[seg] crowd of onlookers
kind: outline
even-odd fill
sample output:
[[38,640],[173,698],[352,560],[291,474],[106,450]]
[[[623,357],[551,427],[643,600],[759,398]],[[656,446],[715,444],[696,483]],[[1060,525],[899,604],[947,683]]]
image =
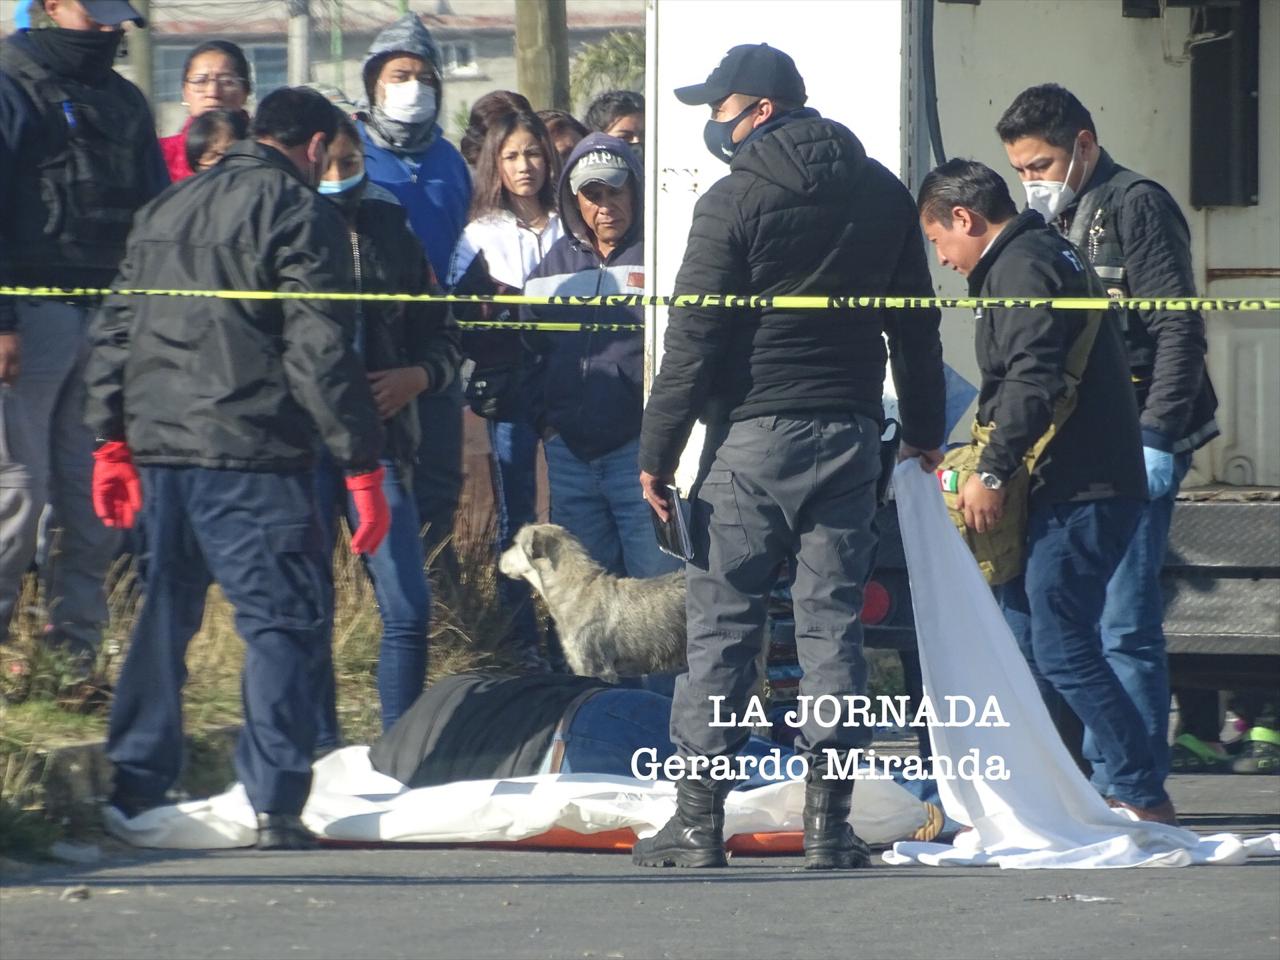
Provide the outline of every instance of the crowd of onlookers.
[[[520,317],[625,323],[632,331],[541,334],[459,328],[457,321],[516,319],[514,312],[487,304],[453,311],[437,303],[158,303],[155,297],[0,299],[0,399],[7,444],[0,465],[0,643],[6,639],[23,574],[34,560],[39,529],[53,531],[53,548],[42,556],[48,624],[42,638],[92,680],[107,614],[103,590],[109,562],[123,549],[137,555],[146,601],[113,706],[111,752],[128,781],[132,754],[180,754],[182,660],[211,581],[223,585],[247,643],[246,722],[296,728],[280,697],[311,703],[318,751],[340,743],[332,668],[273,646],[273,629],[332,632],[333,571],[289,558],[332,553],[342,516],[373,585],[384,627],[377,674],[383,721],[388,728],[414,702],[425,683],[432,583],[459,582],[451,539],[462,486],[463,417],[467,405],[487,420],[497,519],[494,561],[522,525],[536,519],[537,448],[546,449],[552,519],[571,529],[609,571],[645,575],[673,568],[654,542],[646,506],[635,493],[643,359],[639,309],[521,310]],[[439,122],[445,93],[439,48],[418,17],[406,14],[379,33],[362,62],[362,90],[344,91],[321,84],[275,90],[254,102],[253,75],[243,49],[221,38],[198,43],[183,63],[181,90],[189,115],[180,131],[160,139],[140,92],[112,70],[126,21],[143,18],[127,4],[42,0],[45,22],[0,44],[0,207],[8,214],[0,284],[105,288],[109,285],[388,293],[641,292],[643,97],[627,90],[598,95],[581,121],[565,110],[536,111],[521,93],[497,90],[475,102],[458,148]],[[534,673],[554,670],[526,585],[500,578],[512,659]],[[149,768],[116,797],[122,810],[152,799],[162,777]],[[245,538],[266,533],[272,569],[252,570],[258,546]],[[265,741],[246,749],[268,767],[288,767]],[[316,673],[306,698],[289,686],[300,672]],[[288,515],[299,498],[315,507],[306,518]],[[290,676],[257,690],[249,677]]]

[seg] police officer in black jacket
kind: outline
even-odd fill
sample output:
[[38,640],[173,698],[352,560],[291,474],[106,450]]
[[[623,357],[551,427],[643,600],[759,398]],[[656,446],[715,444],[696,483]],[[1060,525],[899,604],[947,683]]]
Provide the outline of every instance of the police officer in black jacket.
[[[685,757],[734,755],[748,737],[746,727],[712,726],[714,697],[740,717],[755,682],[769,594],[782,563],[793,560],[796,639],[805,670],[800,693],[810,696],[864,694],[866,675],[859,611],[872,557],[887,334],[903,424],[904,452],[931,470],[944,437],[944,390],[937,310],[673,309],[662,364],[644,415],[640,446],[643,493],[661,517],[669,511],[662,484],[670,481],[696,418],[709,425],[699,481],[693,495],[694,558],[687,568],[689,672],[678,679],[672,715],[672,739]],[[733,48],[705,82],[675,92],[684,103],[711,105],[706,146],[731,169],[697,202],[677,294],[830,295],[849,294],[929,296],[933,288],[910,194],[892,173],[870,158],[851,131],[805,107],[805,84],[789,56],[762,43]],[[867,847],[847,826],[853,782],[833,775],[828,750],[839,758],[870,741],[871,730],[808,722],[796,743],[810,764],[804,819],[806,866],[821,869],[865,866]],[[732,784],[705,779],[679,780],[677,815],[654,837],[636,844],[634,859],[641,865],[722,866],[723,795]]]
[[[1170,696],[1160,579],[1176,495],[1196,450],[1218,435],[1215,395],[1207,373],[1204,321],[1197,311],[1162,309],[1125,311],[1124,337],[1140,418],[1149,497],[1130,546],[1110,582],[1102,622],[1103,645],[1108,660],[1143,717],[1161,776],[1169,770],[1167,734]],[[1023,182],[1029,207],[1037,210],[1088,259],[1112,296],[1181,298],[1196,296],[1188,226],[1173,197],[1159,184],[1116,163],[1100,145],[1090,112],[1067,90],[1053,83],[1024,89],[1005,112],[996,127],[1012,165]],[[1094,736],[1085,731],[1082,746],[1073,734],[1068,743],[1092,764],[1092,781],[1105,794],[1114,780]]]
[[[147,101],[139,89],[113,70],[127,22],[144,25],[143,17],[124,0],[43,0],[49,26],[15,32],[0,43],[0,285],[106,288],[116,275],[134,213],[169,184]],[[43,640],[72,654],[85,676],[92,667],[108,612],[102,584],[120,536],[97,521],[90,502],[93,438],[82,421],[89,302],[82,298],[0,298],[0,644],[5,642],[22,579],[35,554],[40,516],[49,503],[61,532],[44,574],[50,623]]]
[[[109,829],[163,802],[183,763],[182,696],[185,648],[201,624],[207,590],[215,580],[236,611],[236,624],[246,644],[243,688],[244,725],[236,755],[237,772],[258,815],[260,848],[295,849],[314,844],[299,818],[309,792],[316,725],[316,677],[324,658],[327,554],[318,522],[313,466],[321,445],[344,472],[360,522],[352,537],[352,552],[374,553],[390,525],[379,461],[385,434],[354,340],[351,304],[335,301],[136,296],[111,294],[93,326],[86,417],[99,439],[93,478],[94,507],[106,524],[128,528],[137,509],[144,509],[147,553],[143,605],[113,700],[107,751],[115,769],[114,791],[106,815]],[[116,289],[182,289],[313,293],[348,292],[353,286],[349,237],[337,207],[314,192],[340,119],[337,110],[315,90],[282,88],[263,99],[254,118],[253,140],[235,145],[214,169],[172,187],[139,213]]]
[[[1024,573],[995,589],[1005,616],[1050,707],[1059,693],[1092,732],[1113,774],[1111,798],[1143,819],[1176,822],[1138,711],[1104,657],[1098,628],[1108,583],[1136,528],[1147,498],[1137,413],[1119,328],[1112,313],[1103,313],[1077,389],[1076,405],[1036,463],[1031,478]],[[918,194],[921,221],[941,263],[967,275],[971,297],[1103,297],[1102,285],[1075,249],[1032,209],[1018,215],[1002,177],[980,163],[957,158],[928,174]],[[976,355],[982,375],[976,418],[993,429],[976,474],[959,491],[968,525],[982,533],[1001,517],[1008,480],[1054,419],[1054,406],[1067,389],[1067,356],[1086,327],[1086,313],[1045,307],[983,308],[976,318]]]

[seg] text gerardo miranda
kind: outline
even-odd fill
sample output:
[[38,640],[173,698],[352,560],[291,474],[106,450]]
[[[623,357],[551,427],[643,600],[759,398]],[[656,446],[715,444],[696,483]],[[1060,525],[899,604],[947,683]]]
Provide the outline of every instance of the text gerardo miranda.
[[[912,712],[908,696],[799,696],[796,707],[783,717],[787,727],[815,726],[826,729],[845,727],[872,728],[882,723],[916,727],[1009,727],[995,697],[989,697],[980,708],[971,697],[947,695],[941,708],[925,695]],[[874,749],[825,748],[826,772],[823,779],[914,779],[1009,780],[1009,774],[1000,755],[983,756],[975,747],[958,757],[936,755],[924,761],[918,756],[877,755]],[[633,752],[632,775],[639,779],[686,779],[745,780],[756,776],[767,781],[806,778],[809,769],[806,757],[778,748],[753,755],[721,756],[671,756],[659,761],[657,748],[645,747]],[[712,728],[769,726],[764,705],[753,695],[742,715],[724,707],[724,696],[711,696]]]

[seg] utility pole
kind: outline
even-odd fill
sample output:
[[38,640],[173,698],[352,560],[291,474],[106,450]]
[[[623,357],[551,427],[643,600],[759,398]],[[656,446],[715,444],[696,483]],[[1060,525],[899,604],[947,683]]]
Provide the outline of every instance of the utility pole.
[[516,44],[517,80],[520,91],[527,97],[535,109],[570,109],[566,5],[565,0],[519,0],[516,5]]
[[[150,27],[141,30],[135,26],[128,33],[128,55],[134,83],[149,100],[153,100],[153,82],[151,32]],[[133,0],[133,6],[149,22],[150,0]]]
[[309,0],[287,0],[288,24],[287,71],[289,86],[301,86],[311,79],[310,49],[311,17]]
[[330,52],[334,67],[334,84],[340,89],[344,89],[343,56],[343,0],[331,0],[330,45]]

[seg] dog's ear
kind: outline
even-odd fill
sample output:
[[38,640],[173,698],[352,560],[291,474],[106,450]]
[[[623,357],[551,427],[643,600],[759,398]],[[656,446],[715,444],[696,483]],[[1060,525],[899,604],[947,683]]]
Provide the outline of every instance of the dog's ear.
[[530,535],[528,554],[529,559],[545,558],[554,564],[558,561],[559,547],[558,539],[544,530],[533,530]]

